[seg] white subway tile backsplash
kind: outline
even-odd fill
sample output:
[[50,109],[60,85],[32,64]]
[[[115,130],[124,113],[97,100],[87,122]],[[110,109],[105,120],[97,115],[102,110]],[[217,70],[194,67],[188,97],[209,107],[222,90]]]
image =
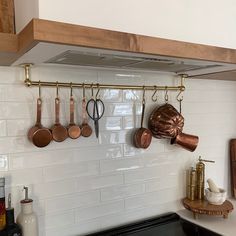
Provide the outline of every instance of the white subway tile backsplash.
[[71,194],[75,192],[76,192],[76,180],[74,179],[70,179],[66,180],[62,180],[53,182],[34,184],[34,186],[32,191],[33,199],[34,197],[36,198],[43,199],[51,197],[55,197],[67,194]]
[[[181,207],[180,199],[185,196],[185,170],[194,163],[199,155],[206,159],[213,159],[217,163],[206,165],[206,178],[214,176],[220,187],[228,188],[228,143],[230,139],[235,137],[236,124],[234,120],[236,112],[233,108],[236,102],[236,82],[228,81],[186,80],[186,90],[183,94],[184,98],[182,106],[185,119],[184,132],[200,136],[199,146],[193,154],[177,146],[170,145],[170,140],[153,138],[152,142],[148,149],[139,149],[134,147],[132,142],[135,129],[140,127],[142,91],[109,89],[101,89],[100,96],[105,105],[105,115],[99,120],[100,130],[99,140],[95,137],[93,120],[88,120],[93,129],[93,135],[88,138],[81,137],[76,140],[68,139],[61,143],[52,142],[45,148],[34,147],[28,140],[26,136],[29,128],[36,123],[36,99],[38,95],[38,87],[28,88],[24,86],[24,71],[20,68],[0,67],[0,76],[5,79],[0,82],[0,174],[6,177],[6,194],[12,191],[12,198],[16,214],[21,210],[19,202],[23,197],[22,189],[24,185],[29,186],[29,194],[34,200],[34,209],[39,217],[40,227],[40,236],[70,236],[84,235],[90,232],[144,218],[170,211],[175,211]],[[139,85],[179,85],[179,78],[168,73],[147,72],[113,69],[102,69],[67,66],[38,66],[31,69],[31,75],[34,80],[49,81],[57,81]],[[54,122],[54,100],[56,93],[55,89],[42,87],[42,94],[43,104],[42,123],[49,128]],[[164,104],[164,91],[157,92],[158,100],[155,104],[151,99],[153,91],[146,91],[146,107],[144,121],[144,127],[148,127],[148,120],[150,113],[154,108]],[[69,89],[60,88],[61,108],[60,116],[62,124],[67,125],[69,120]],[[82,122],[81,109],[82,89],[74,89],[74,97],[76,101],[75,117],[78,124]],[[169,102],[179,110],[179,105],[176,99],[177,92],[169,92]],[[86,88],[86,96],[88,100],[91,96],[91,90]]]
[[93,219],[91,220],[79,222],[76,222],[76,224],[65,227],[61,226],[59,231],[57,227],[51,229],[47,229],[46,234],[46,236],[74,236],[85,235],[85,234],[97,231],[100,227],[100,223],[99,219]]
[[44,174],[44,179],[46,182],[58,180],[63,179],[61,180],[66,179],[76,177],[94,175],[99,174],[99,162],[97,161],[91,161],[89,162],[83,162],[66,164],[60,165],[56,165],[48,167],[45,167],[44,169],[43,176]]
[[76,222],[97,218],[103,216],[120,212],[124,210],[124,201],[120,200],[119,201],[115,201],[111,203],[101,204],[97,206],[90,207],[77,209],[76,212]]
[[146,193],[142,195],[137,196],[128,198],[125,201],[125,208],[129,210],[129,209],[133,209],[142,207],[146,205],[158,204],[162,204],[173,201],[176,199],[178,199],[180,196],[178,189],[174,188],[169,188],[171,189],[162,189],[158,191],[154,192]]
[[180,182],[179,176],[175,175],[177,176],[167,176],[163,178],[159,178],[149,181],[145,184],[145,191],[148,192],[159,191],[157,190],[164,189],[169,188],[169,189],[173,188],[177,188],[179,186],[179,182]]
[[99,129],[102,130],[114,131],[115,130],[121,130],[122,128],[122,117],[103,117],[103,118],[99,120]]
[[112,89],[103,89],[99,94],[100,98],[105,102],[122,102],[122,90]]
[[135,195],[144,193],[145,188],[144,184],[136,184],[132,185],[125,185],[112,187],[101,189],[101,200],[104,201],[109,201],[122,198],[127,198],[127,197]]
[[43,181],[43,170],[40,168],[36,168],[38,169],[31,169],[23,170],[25,169],[20,170],[16,170],[8,172],[4,175],[6,175],[6,185],[22,185],[33,184],[42,183]]
[[9,164],[8,157],[9,159],[8,155],[0,154],[0,172],[3,171],[8,171]]
[[92,191],[84,193],[76,193],[55,198],[48,199],[45,201],[46,207],[46,211],[48,212],[52,212],[63,211],[81,207],[83,207],[98,204],[99,204],[100,198],[100,194],[99,190],[94,190],[96,191]]
[[99,143],[103,145],[112,144],[121,144],[126,142],[126,138],[127,132],[123,131],[112,131],[106,132],[104,131],[99,133]]
[[119,185],[124,183],[123,176],[124,175],[118,174],[114,175],[106,175],[100,176],[86,177],[82,177],[77,180],[76,185],[76,191],[80,191],[78,192],[85,191],[89,191],[95,189],[103,188],[106,187]]
[[61,226],[62,227],[73,225],[75,222],[75,212],[73,211],[69,211],[65,212],[61,212],[60,214],[47,214],[45,218],[45,225],[46,229],[49,228],[53,228],[57,227],[59,230]]
[[[178,171],[175,164],[170,164],[166,165],[162,165],[146,168],[139,169],[137,170],[127,171],[124,175],[125,179],[125,183],[131,183],[140,182],[156,178],[160,178],[167,175],[168,173],[168,176],[173,175],[177,175]],[[165,171],[168,170],[168,172]]]
[[111,160],[102,160],[100,161],[100,165],[101,173],[114,172],[119,172],[131,170],[138,169],[142,167],[144,165],[141,159],[142,158],[127,158],[129,159]]

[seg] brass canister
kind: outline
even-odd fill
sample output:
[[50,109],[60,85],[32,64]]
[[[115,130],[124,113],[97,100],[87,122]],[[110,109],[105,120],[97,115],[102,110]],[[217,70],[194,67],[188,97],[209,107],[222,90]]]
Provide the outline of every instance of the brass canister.
[[196,171],[192,166],[187,172],[187,179],[186,184],[187,188],[186,192],[187,190],[187,198],[190,200],[195,200],[196,194]]
[[204,199],[205,180],[205,164],[202,162],[210,162],[214,163],[214,161],[201,159],[201,156],[199,156],[199,160],[197,164],[196,165],[196,170],[197,182],[197,186],[196,195],[197,199],[202,200]]

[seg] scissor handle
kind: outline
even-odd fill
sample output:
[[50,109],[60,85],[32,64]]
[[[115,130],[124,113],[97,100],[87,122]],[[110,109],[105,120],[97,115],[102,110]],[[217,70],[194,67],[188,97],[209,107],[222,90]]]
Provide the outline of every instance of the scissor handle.
[[[102,118],[102,117],[104,114],[105,110],[105,106],[101,99],[96,99],[96,100],[92,98],[87,102],[86,109],[88,115],[92,120],[97,121]],[[89,109],[89,104],[90,104],[93,103],[93,113],[91,116]],[[98,104],[101,104],[101,109],[102,113],[100,115],[99,112]]]

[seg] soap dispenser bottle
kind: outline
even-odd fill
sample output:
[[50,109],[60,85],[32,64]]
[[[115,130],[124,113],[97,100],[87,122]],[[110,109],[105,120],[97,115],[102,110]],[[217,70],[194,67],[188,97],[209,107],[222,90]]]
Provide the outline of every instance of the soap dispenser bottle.
[[28,198],[28,187],[25,187],[24,185],[25,195],[25,199],[21,200],[21,211],[17,218],[17,224],[19,224],[22,230],[22,232],[23,236],[38,236],[38,223],[36,214],[33,211],[33,200]]

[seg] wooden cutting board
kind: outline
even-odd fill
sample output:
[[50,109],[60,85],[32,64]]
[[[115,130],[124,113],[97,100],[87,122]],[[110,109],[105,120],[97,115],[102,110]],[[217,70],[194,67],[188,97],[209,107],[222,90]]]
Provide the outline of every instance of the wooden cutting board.
[[15,33],[15,21],[14,4],[14,0],[0,0],[0,32],[5,33]]
[[230,157],[231,173],[231,181],[232,195],[235,199],[236,197],[236,139],[231,139],[230,142]]

